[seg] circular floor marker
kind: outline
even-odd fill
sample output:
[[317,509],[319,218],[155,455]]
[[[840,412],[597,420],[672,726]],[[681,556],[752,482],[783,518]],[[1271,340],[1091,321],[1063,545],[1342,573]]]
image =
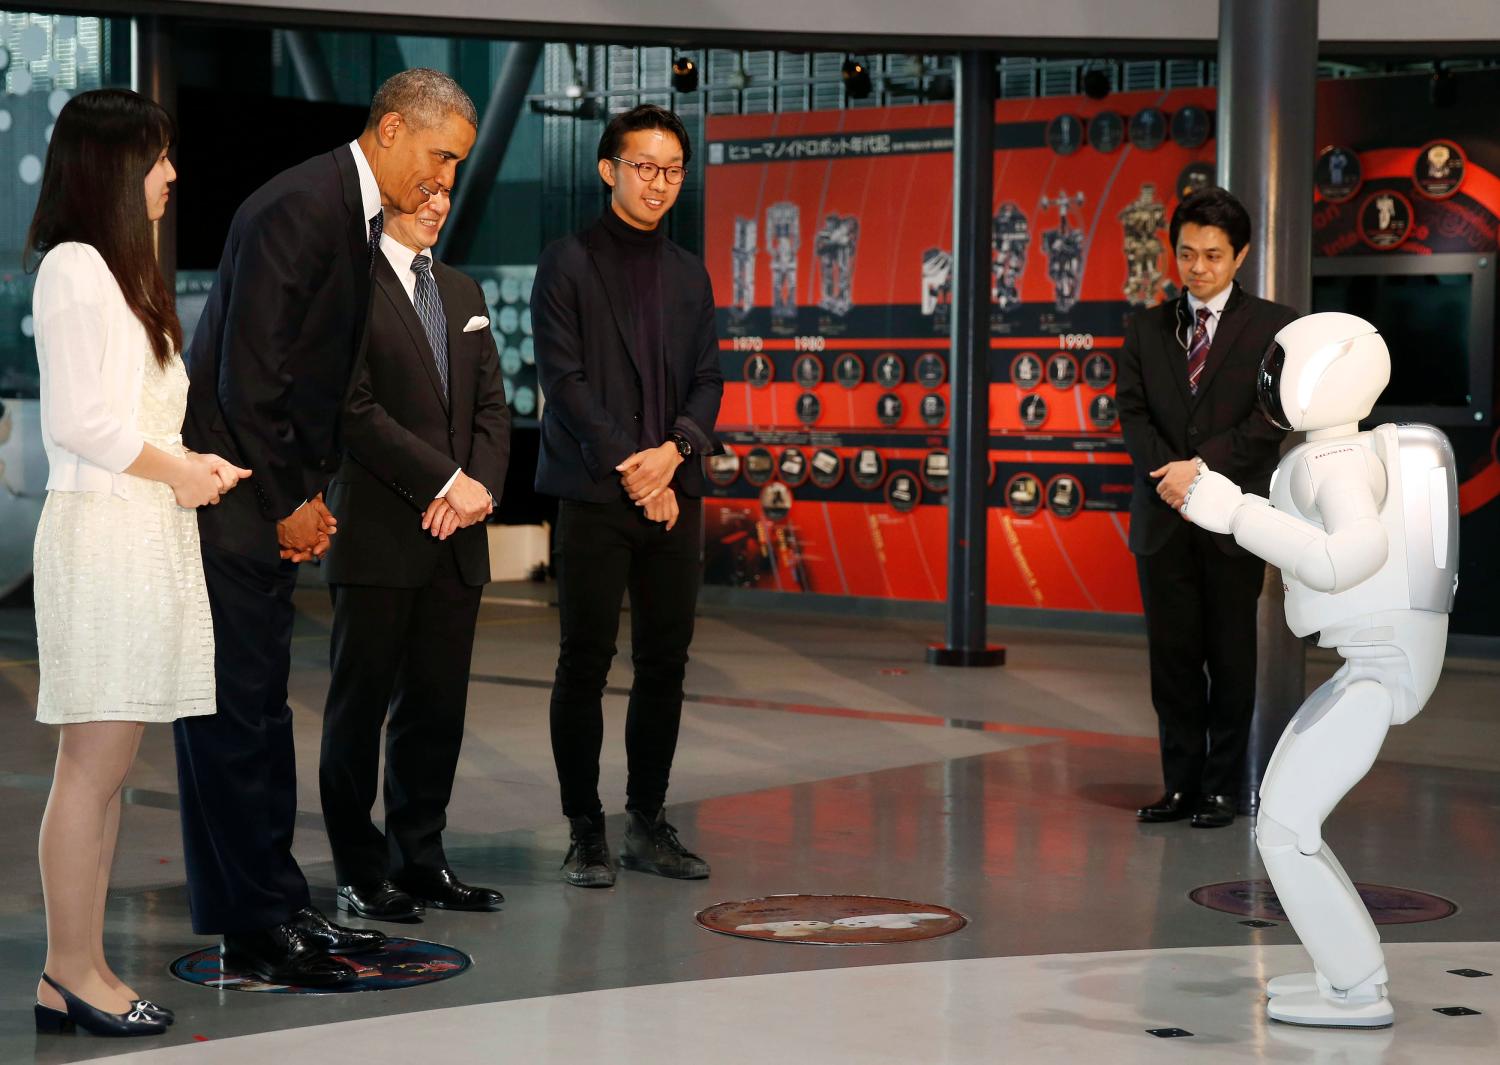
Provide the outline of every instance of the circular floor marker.
[[170,965],[172,974],[183,981],[220,990],[290,994],[339,994],[392,990],[445,980],[463,973],[473,964],[469,956],[449,946],[419,940],[392,938],[378,953],[338,958],[356,968],[358,978],[351,983],[333,988],[307,988],[268,983],[248,975],[222,970],[220,949],[216,946],[183,956]]
[[[1377,925],[1411,924],[1441,920],[1457,912],[1458,905],[1442,897],[1414,890],[1378,885],[1356,883],[1355,887]],[[1269,880],[1246,880],[1225,882],[1200,887],[1188,893],[1191,899],[1204,907],[1226,913],[1276,921],[1288,921]]]
[[958,931],[967,924],[967,918],[948,907],[874,896],[787,894],[719,904],[698,912],[695,919],[705,928],[718,933],[767,941],[829,945],[865,945],[909,942],[937,938]]

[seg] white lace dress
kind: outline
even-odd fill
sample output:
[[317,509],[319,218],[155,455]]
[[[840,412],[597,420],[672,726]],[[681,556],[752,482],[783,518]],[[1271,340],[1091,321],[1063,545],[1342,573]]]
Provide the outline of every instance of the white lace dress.
[[[93,492],[49,491],[41,517],[34,552],[34,591],[40,670],[37,720],[51,725],[106,720],[162,722],[215,712],[213,630],[201,560],[196,512],[177,505],[170,486],[127,476],[131,498]],[[136,428],[151,445],[180,454],[188,381],[181,358],[175,356],[164,369],[147,352]]]

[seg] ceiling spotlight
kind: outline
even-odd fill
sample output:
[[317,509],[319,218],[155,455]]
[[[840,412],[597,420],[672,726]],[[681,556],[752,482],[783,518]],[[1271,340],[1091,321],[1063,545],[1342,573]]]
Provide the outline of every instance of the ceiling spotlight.
[[847,96],[851,99],[865,99],[872,93],[872,81],[867,68],[864,63],[851,57],[845,60],[842,66],[841,73]]
[[564,88],[564,95],[569,99],[576,100],[582,98],[585,92],[584,86],[577,81],[573,81]]
[[690,93],[697,90],[699,83],[699,72],[695,61],[691,58],[684,55],[673,60],[671,72],[671,83],[674,90],[679,93]]
[[1108,70],[1101,67],[1095,67],[1086,71],[1082,78],[1082,88],[1085,95],[1089,98],[1095,100],[1102,100],[1109,96],[1112,90],[1111,81]]

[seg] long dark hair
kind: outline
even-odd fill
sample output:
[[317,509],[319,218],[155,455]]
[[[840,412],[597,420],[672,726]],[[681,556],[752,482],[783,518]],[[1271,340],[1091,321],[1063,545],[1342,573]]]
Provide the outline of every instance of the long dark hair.
[[159,104],[130,90],[102,89],[82,93],[68,101],[58,116],[48,148],[39,201],[28,232],[26,247],[39,258],[61,243],[72,241],[93,245],[110,269],[129,307],[143,325],[158,363],[164,366],[183,341],[173,295],[167,289],[156,258],[152,227],[145,202],[144,179],[176,136],[174,122]]

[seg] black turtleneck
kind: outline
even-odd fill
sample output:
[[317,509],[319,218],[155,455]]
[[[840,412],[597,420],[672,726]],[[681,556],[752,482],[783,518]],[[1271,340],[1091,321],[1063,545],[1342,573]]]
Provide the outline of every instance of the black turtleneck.
[[635,228],[620,218],[610,206],[604,212],[604,228],[611,238],[611,246],[625,272],[632,300],[636,335],[632,338],[641,379],[643,402],[638,442],[642,448],[659,446],[666,440],[665,367],[663,317],[660,267],[663,238],[660,228],[648,231]]

